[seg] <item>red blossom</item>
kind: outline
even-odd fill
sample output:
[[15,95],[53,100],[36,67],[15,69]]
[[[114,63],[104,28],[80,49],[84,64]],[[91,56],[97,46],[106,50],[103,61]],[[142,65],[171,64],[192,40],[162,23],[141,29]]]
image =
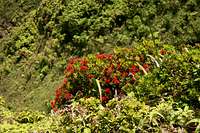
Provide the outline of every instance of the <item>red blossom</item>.
[[56,112],[59,110],[57,108],[53,108],[53,111]]
[[96,54],[96,58],[99,59],[110,59],[111,60],[112,59],[112,55],[110,54]]
[[106,88],[105,91],[106,94],[110,94],[111,92],[110,88]]
[[134,64],[130,70],[130,71],[134,76],[138,71],[139,73],[139,68],[137,68]]
[[109,84],[110,83],[110,79],[106,79],[105,82],[105,83]]
[[61,94],[62,96],[62,92],[61,88],[57,88],[56,91],[55,96],[55,100],[59,102],[60,100]]
[[110,76],[112,74],[114,67],[114,65],[112,64],[107,68],[105,68],[104,73],[105,71],[105,76]]
[[166,50],[162,49],[161,48],[160,53],[162,55],[164,55],[168,52]]
[[104,58],[103,54],[96,54],[96,58],[99,59],[104,59]]
[[66,71],[70,73],[70,74],[74,72],[74,69],[73,64],[68,64],[66,68]]
[[84,59],[80,61],[80,64],[84,66],[86,66],[88,63],[88,61]]
[[78,57],[74,57],[70,59],[69,59],[68,63],[70,64],[74,64],[75,63],[79,60],[81,59]]
[[66,82],[68,82],[66,78],[64,78],[63,83],[66,84],[68,83]]
[[68,100],[72,99],[73,95],[71,93],[67,92],[64,97],[67,101]]
[[147,64],[143,64],[143,68],[147,71],[149,70],[150,66]]
[[117,66],[118,71],[121,67],[121,64],[118,63]]
[[136,81],[136,78],[134,77],[132,77],[132,81]]
[[114,69],[114,67],[115,67],[113,63],[112,65],[111,63],[110,68]]
[[124,78],[128,76],[128,72],[125,72],[125,71],[121,73],[121,76]]
[[115,75],[112,82],[117,85],[117,84],[121,83],[120,82],[116,76]]
[[102,96],[101,99],[102,97],[102,102],[108,102],[109,98],[106,96]]
[[68,64],[66,68],[67,71],[71,71],[69,70],[73,69],[73,64]]
[[50,103],[52,109],[55,108],[56,101],[55,100],[51,100]]
[[87,78],[91,79],[96,77],[94,76],[96,75],[91,74],[88,74]]
[[113,70],[113,69],[114,68],[110,67],[106,69],[106,75],[108,76],[112,74]]
[[88,67],[86,66],[80,66],[80,70],[84,71],[88,70]]

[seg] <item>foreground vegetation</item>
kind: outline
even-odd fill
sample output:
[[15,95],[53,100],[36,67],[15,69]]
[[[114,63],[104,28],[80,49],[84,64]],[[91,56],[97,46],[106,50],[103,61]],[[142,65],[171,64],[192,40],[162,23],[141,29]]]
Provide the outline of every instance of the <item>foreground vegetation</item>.
[[1,128],[2,132],[48,132],[125,132],[162,132],[166,131],[175,132],[190,132],[192,131],[199,132],[199,93],[199,76],[200,72],[199,63],[199,46],[193,47],[185,47],[178,50],[172,45],[163,45],[162,49],[154,46],[153,41],[145,42],[142,44],[135,45],[135,47],[130,49],[126,48],[116,48],[112,54],[106,54],[88,55],[87,57],[77,58],[70,58],[65,71],[66,76],[60,86],[56,89],[55,96],[49,104],[49,108],[52,109],[50,115],[43,113],[32,111],[14,112],[8,111],[1,99]]
[[55,115],[48,116],[43,113],[37,112],[26,112],[14,113],[7,110],[2,103],[3,102],[1,99],[1,118],[0,131],[3,132],[66,132],[64,133],[79,132],[89,133],[92,132],[168,132],[183,132],[192,131],[199,132],[199,119],[195,118],[194,110],[190,110],[188,106],[183,106],[180,109],[179,105],[171,101],[164,101],[154,107],[151,107],[140,102],[136,99],[133,92],[126,97],[119,101],[117,97],[108,102],[104,108],[101,103],[99,99],[94,98],[80,99],[79,102],[73,102],[73,104],[67,106],[62,110],[59,111],[59,115]]
[[[200,132],[200,93],[199,89],[200,83],[200,23],[200,9],[198,0],[183,1],[157,0],[146,1],[130,0],[76,0],[66,1],[62,0],[52,1],[46,0],[42,1],[36,0],[31,2],[25,0],[20,3],[11,0],[12,6],[7,7],[6,2],[2,1],[1,10],[8,8],[8,14],[1,15],[0,19],[10,26],[3,30],[0,42],[0,80],[0,132],[16,133],[21,132],[63,132],[67,133],[72,132],[83,132],[87,133],[94,132],[191,132]],[[19,14],[13,11],[23,5],[22,10],[17,10]]]

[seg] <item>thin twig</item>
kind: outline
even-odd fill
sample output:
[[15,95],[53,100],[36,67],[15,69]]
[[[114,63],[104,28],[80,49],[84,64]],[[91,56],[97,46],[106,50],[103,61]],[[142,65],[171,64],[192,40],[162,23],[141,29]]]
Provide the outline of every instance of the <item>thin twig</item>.
[[115,89],[115,93],[114,97],[116,98],[118,94],[117,91],[117,89]]
[[137,61],[137,64],[142,71],[143,71],[146,76],[147,74],[147,73],[143,66],[141,66]]
[[155,63],[157,67],[161,67],[160,66],[159,64],[153,56],[147,54],[147,56],[151,58],[151,60]]
[[98,79],[95,79],[97,84],[100,96],[100,100],[102,103],[102,90]]

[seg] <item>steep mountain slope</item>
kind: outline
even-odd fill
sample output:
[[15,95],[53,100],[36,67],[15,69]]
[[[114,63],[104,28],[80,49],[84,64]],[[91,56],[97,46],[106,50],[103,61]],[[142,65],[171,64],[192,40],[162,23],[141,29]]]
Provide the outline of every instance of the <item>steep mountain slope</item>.
[[[181,0],[172,1],[168,0],[153,0],[149,1],[141,0],[95,0],[73,0],[69,1],[65,0],[59,0],[55,1],[43,0],[38,8],[32,10],[22,19],[21,23],[17,24],[8,35],[1,40],[0,50],[1,50],[0,58],[1,64],[1,85],[0,89],[3,95],[12,103],[11,108],[22,107],[37,108],[38,104],[42,109],[44,106],[44,101],[48,99],[53,92],[54,88],[59,85],[58,77],[64,76],[63,73],[68,57],[75,55],[82,56],[88,53],[103,52],[109,53],[113,47],[118,46],[131,47],[137,42],[141,42],[146,39],[152,39],[155,45],[161,45],[165,43],[170,43],[177,47],[181,44],[187,44],[194,45],[198,43],[200,39],[200,9],[198,5],[200,4],[198,0],[183,1]],[[33,105],[35,103],[34,99],[40,99],[41,103]],[[49,96],[39,93],[44,91],[49,92]],[[21,102],[15,102],[16,99]]]

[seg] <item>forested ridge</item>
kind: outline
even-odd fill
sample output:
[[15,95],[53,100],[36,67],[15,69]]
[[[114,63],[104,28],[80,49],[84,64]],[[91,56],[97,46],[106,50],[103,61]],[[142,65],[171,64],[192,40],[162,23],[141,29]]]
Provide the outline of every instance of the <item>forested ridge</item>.
[[39,133],[58,132],[82,132],[86,133],[95,132],[111,132],[115,133],[122,132],[199,132],[200,130],[200,50],[200,0],[99,0],[13,0],[9,1],[1,0],[0,5],[0,122],[0,132],[16,133],[21,132]]

